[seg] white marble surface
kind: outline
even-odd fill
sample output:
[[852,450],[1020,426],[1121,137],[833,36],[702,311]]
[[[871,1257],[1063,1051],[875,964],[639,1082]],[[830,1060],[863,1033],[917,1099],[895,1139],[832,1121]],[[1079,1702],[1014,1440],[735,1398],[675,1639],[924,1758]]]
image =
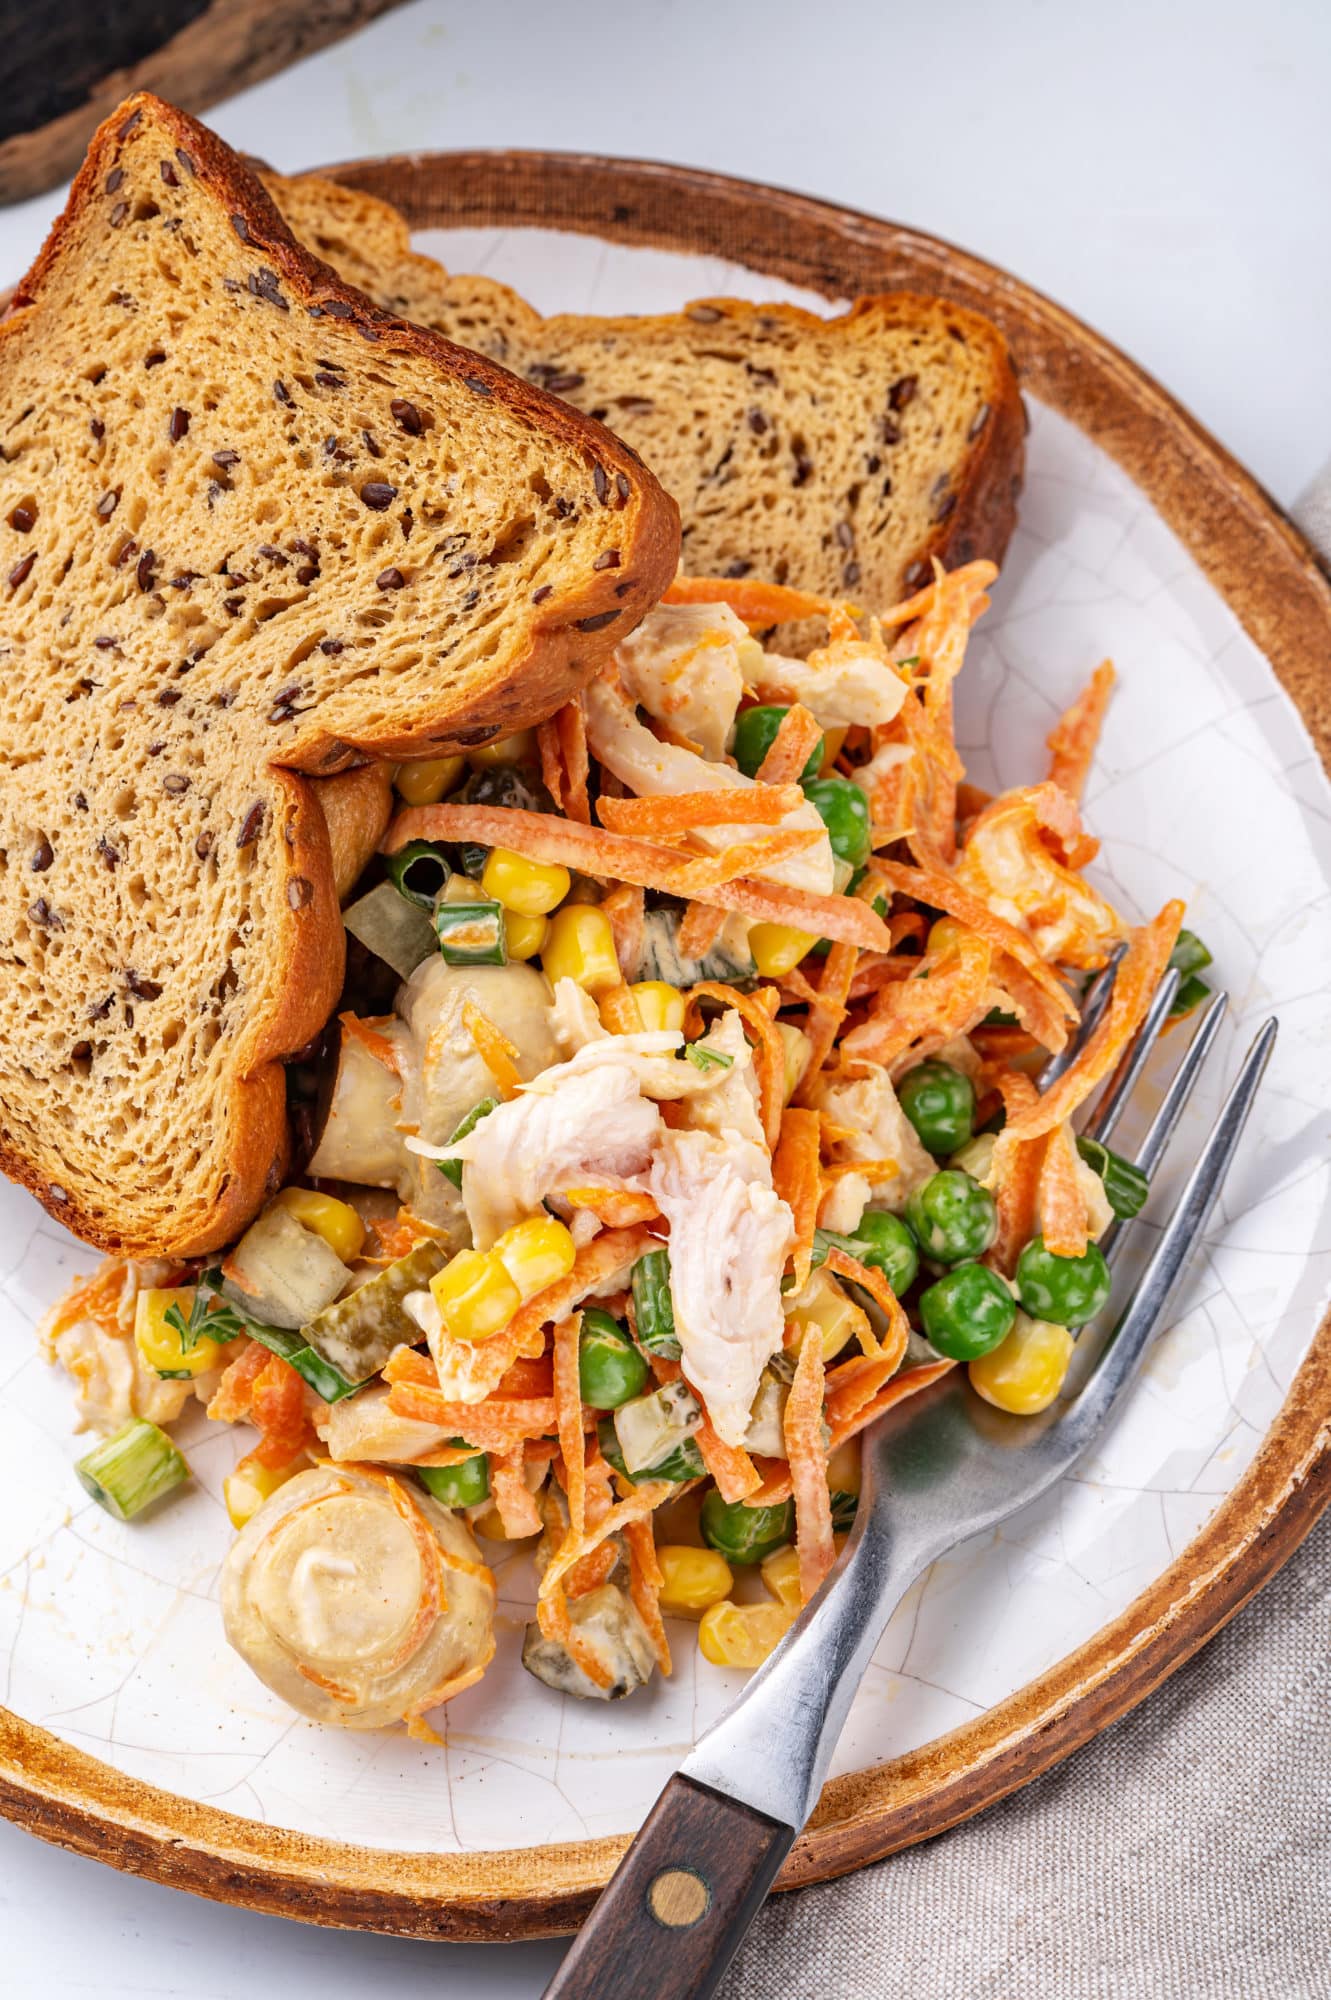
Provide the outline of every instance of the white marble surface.
[[[591,10],[496,7],[466,13],[419,5],[214,114],[222,132],[285,165],[416,143],[586,145],[703,162],[807,187],[938,230],[1014,267],[1096,321],[1153,367],[1287,500],[1317,464],[1331,429],[1320,344],[1294,342],[1270,368],[1272,327],[1317,318],[1330,286],[1326,214],[1300,190],[1325,183],[1328,145],[1315,91],[1328,51],[1327,22],[1309,6],[1268,6],[1258,29],[1240,8],[1096,11],[1014,7],[999,45],[988,8],[952,7],[914,24],[865,8],[816,17],[777,5],[708,11],[707,61],[698,60],[698,9],[682,3],[629,10],[609,39]],[[48,1852],[1,1826],[0,1907],[10,1951],[0,1990],[240,1994],[261,1979],[331,1995],[392,1978],[400,1992],[536,1993],[555,1948],[427,1954],[381,1940],[335,1938],[208,1908]],[[1271,1392],[1242,1374],[1246,1339],[1273,1302],[1253,1303],[1254,1242],[1230,1229],[1142,1403],[1141,1423],[1161,1420],[1153,1493],[1162,1554],[1188,1536],[1201,1496],[1231,1483],[1221,1453],[1241,1451]],[[1058,493],[1037,481],[1024,516],[1021,580],[972,685],[974,728],[1001,661],[1009,691],[990,739],[1004,775],[1039,731],[1042,716],[1021,694],[1025,664],[1076,670],[1065,650],[1078,577],[1112,581],[1116,616],[1160,573],[1158,540],[1126,516],[1109,480],[1094,506],[1079,505],[1076,547]],[[1105,1529],[1124,1497],[1110,1452],[1060,1514],[1025,1524],[1004,1554],[1000,1595],[1074,1559],[1094,1602],[1131,1594]],[[1163,786],[1169,811],[1111,859],[1131,899],[1157,880],[1149,850],[1176,855],[1190,887],[1211,882],[1218,924],[1245,872],[1238,843],[1218,841],[1219,819]],[[1251,763],[1307,798],[1308,767],[1278,705],[1266,699],[1254,724],[1252,668],[1232,646],[1206,681],[1213,754]],[[1297,991],[1298,922],[1281,930],[1242,923],[1225,947],[1269,988]],[[1149,630],[1153,662],[1216,651],[1213,604],[1168,576],[1173,631]],[[1290,1172],[1307,1112],[1301,1088],[1287,1092],[1279,1163],[1287,1228],[1311,1248],[1308,1189]],[[1199,1409],[1203,1428],[1235,1407],[1243,1418],[1209,1464],[1177,1448],[1168,1409],[1176,1397]],[[35,246],[47,207],[0,216],[0,264],[15,270]],[[1115,788],[1133,785],[1131,711],[1117,753],[1111,736],[1093,819],[1116,813]],[[1105,608],[1081,585],[1087,646],[1104,646]],[[943,1580],[932,1617],[945,1650],[957,1595]],[[1060,603],[1060,661],[1046,659],[1048,602]],[[980,1703],[996,1692],[982,1674],[951,1694]],[[1141,1504],[1140,1437],[1134,1447],[1129,1503]],[[968,1587],[965,1618],[990,1622]],[[1275,1340],[1277,1375],[1293,1359]],[[786,102],[801,110],[793,144]],[[77,1896],[78,1926],[61,1920]]]

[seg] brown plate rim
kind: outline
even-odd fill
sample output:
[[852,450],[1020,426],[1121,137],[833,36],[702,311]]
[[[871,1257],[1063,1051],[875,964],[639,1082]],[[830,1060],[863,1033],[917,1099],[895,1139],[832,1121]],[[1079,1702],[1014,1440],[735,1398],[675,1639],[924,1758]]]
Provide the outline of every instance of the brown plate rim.
[[[614,241],[713,255],[833,298],[903,287],[936,292],[987,313],[1005,332],[1025,386],[1104,447],[1146,493],[1262,650],[1331,769],[1331,681],[1319,665],[1331,640],[1331,587],[1314,553],[1257,482],[1162,387],[1103,338],[1026,284],[967,252],[909,228],[797,194],[701,170],[596,155],[477,150],[352,161],[327,172],[396,203],[416,227],[538,226],[596,234]],[[1119,1616],[1045,1673],[967,1725],[885,1764],[832,1781],[778,1879],[781,1888],[822,1881],[946,1829],[1024,1784],[1121,1716],[1203,1644],[1284,1563],[1331,1499],[1331,1315],[1326,1316],[1252,1466],[1179,1558]],[[438,1939],[502,1940],[563,1933],[581,1922],[626,1844],[626,1837],[456,1856],[380,1850],[270,1827],[138,1782],[0,1708],[0,1812],[42,1838],[183,1890],[309,1922]]]

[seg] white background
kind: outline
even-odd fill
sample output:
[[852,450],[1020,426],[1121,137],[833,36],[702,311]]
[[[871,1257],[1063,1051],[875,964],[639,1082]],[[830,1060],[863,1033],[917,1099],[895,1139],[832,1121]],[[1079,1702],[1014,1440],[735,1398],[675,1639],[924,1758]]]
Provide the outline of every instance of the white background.
[[[813,6],[782,0],[557,0],[419,0],[350,40],[207,114],[226,138],[284,168],[419,146],[523,145],[626,153],[712,166],[841,200],[948,237],[1015,271],[1091,321],[1152,370],[1289,506],[1331,448],[1331,376],[1325,330],[1331,311],[1330,11],[1318,0],[1194,1],[942,0],[914,11],[880,0]],[[558,1946],[451,1949],[319,1931],[210,1906],[48,1849],[0,1822],[0,1993],[180,1997],[209,2000],[263,1992],[334,2000],[390,1985],[396,2000],[441,1995],[500,2000],[538,1994],[558,1958]],[[0,214],[0,281],[18,274],[38,247],[56,200],[47,197]]]

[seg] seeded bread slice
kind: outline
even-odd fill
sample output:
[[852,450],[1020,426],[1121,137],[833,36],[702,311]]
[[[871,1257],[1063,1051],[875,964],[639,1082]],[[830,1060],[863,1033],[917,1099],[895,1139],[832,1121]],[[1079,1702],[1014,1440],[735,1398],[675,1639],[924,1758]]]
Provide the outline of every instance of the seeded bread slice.
[[626,447],[592,421],[477,356],[379,311],[296,244],[252,175],[204,127],[151,97],[135,97],[98,131],[64,213],[0,328],[0,947],[0,1163],[86,1238],[114,1251],[192,1254],[231,1240],[282,1174],[287,1143],[282,1060],[322,1026],[339,990],[343,958],[334,861],[363,848],[373,786],[335,791],[336,857],[318,785],[366,760],[465,748],[548,714],[594,671],[675,572],[679,534],[674,506]]
[[987,319],[942,300],[899,292],[865,300],[830,320],[787,306],[758,306],[731,299],[698,300],[677,314],[637,318],[541,317],[514,292],[490,278],[455,274],[411,250],[405,220],[394,233],[385,203],[319,177],[271,175],[267,185],[297,230],[391,310],[494,358],[606,423],[637,450],[681,505],[684,567],[695,574],[756,575],[854,599],[873,609],[889,605],[920,584],[936,555],[950,567],[980,554],[1000,561],[1012,530],[1023,465],[1025,417],[1006,345]]

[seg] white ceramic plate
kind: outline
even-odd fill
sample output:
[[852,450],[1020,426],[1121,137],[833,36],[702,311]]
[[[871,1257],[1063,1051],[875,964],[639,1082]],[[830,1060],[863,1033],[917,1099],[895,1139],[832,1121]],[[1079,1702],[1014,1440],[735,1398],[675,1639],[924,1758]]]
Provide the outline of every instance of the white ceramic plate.
[[[1148,502],[1106,455],[1062,418],[1034,403],[1019,531],[959,687],[959,738],[973,779],[994,788],[1040,777],[1047,728],[1104,655],[1122,676],[1085,806],[1104,849],[1094,872],[1119,907],[1141,916],[1181,893],[1234,999],[1218,1066],[1229,1070],[1259,1021],[1277,1011],[1282,1034],[1248,1139],[1176,1315],[1118,1423],[1078,1474],[996,1533],[966,1544],[922,1578],[892,1622],[856,1701],[834,1769],[849,1772],[900,1755],[990,1708],[1100,1630],[1170,1564],[1244,1472],[1279,1407],[1317,1322],[1331,1281],[1331,1051],[1325,994],[1331,958],[1331,793],[1300,717],[1240,624]],[[32,1331],[43,1309],[94,1259],[21,1192],[0,1187],[0,1702],[130,1777],[274,1826],[381,1847],[465,1853],[621,1834],[636,1826],[675,1764],[740,1683],[699,1660],[689,1627],[675,1628],[676,1676],[612,1709],[560,1699],[524,1674],[517,1654],[534,1587],[527,1558],[500,1559],[499,1653],[484,1682],[438,1715],[447,1743],[435,1750],[390,1734],[355,1736],[294,1719],[223,1644],[216,1581],[230,1533],[219,1493],[239,1441],[197,1416],[184,1436],[197,1485],[140,1526],[116,1525],[75,1484],[70,1385],[35,1354]],[[657,311],[710,292],[828,304],[714,259],[616,247],[589,237],[513,230],[430,233],[419,244],[448,263],[512,281],[544,311]],[[1177,1170],[1218,1093],[1215,1086],[1175,1144]]]

